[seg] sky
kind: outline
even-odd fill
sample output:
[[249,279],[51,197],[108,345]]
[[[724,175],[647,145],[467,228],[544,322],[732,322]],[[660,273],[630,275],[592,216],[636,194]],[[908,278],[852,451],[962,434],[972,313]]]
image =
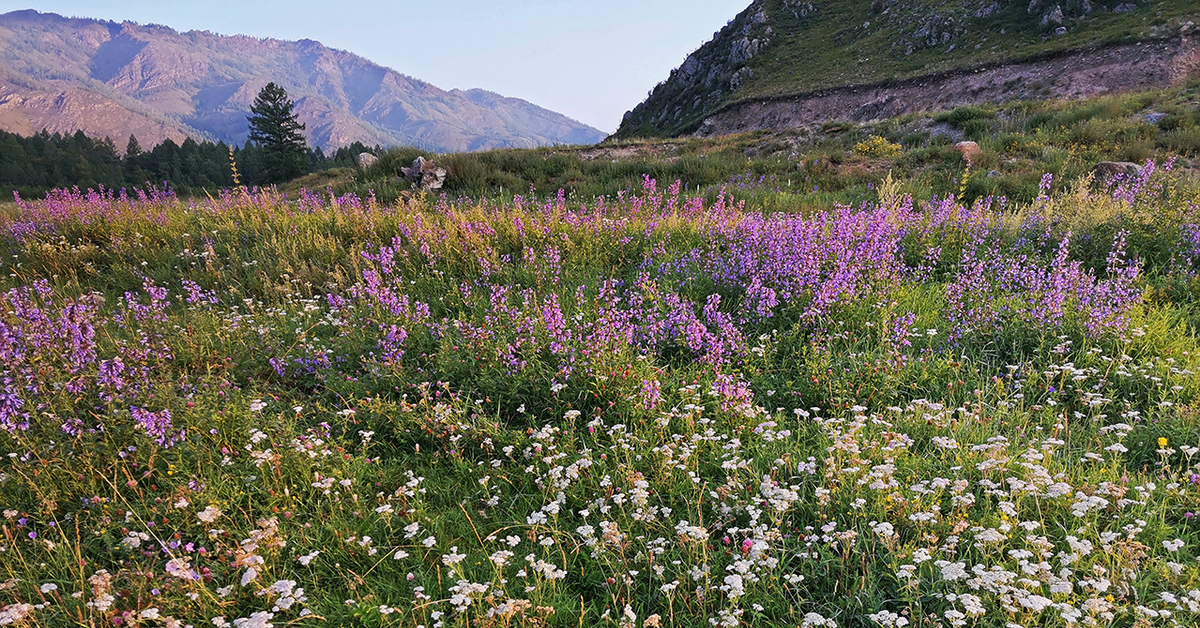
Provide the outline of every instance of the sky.
[[750,0],[121,0],[0,0],[0,13],[29,8],[68,16],[162,24],[179,31],[206,30],[219,34],[295,40],[308,38],[347,51],[445,89],[480,88],[523,99],[609,132],[615,131],[624,113],[644,100],[649,90],[749,4]]

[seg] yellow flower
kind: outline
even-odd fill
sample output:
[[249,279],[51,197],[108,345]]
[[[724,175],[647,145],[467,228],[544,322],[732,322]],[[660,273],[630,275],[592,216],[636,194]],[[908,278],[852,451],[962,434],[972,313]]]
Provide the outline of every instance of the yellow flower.
[[1165,449],[1168,445],[1168,439],[1164,437],[1160,437],[1156,440],[1160,449]]

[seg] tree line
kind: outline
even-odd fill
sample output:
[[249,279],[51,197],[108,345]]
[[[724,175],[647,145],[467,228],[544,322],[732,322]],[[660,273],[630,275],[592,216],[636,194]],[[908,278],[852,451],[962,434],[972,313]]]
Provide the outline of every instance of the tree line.
[[25,198],[40,198],[52,189],[73,187],[118,189],[167,184],[182,196],[210,193],[235,186],[231,164],[231,152],[244,185],[269,185],[284,182],[311,172],[354,165],[356,156],[363,152],[380,152],[357,142],[326,155],[320,148],[309,148],[300,132],[305,127],[295,119],[294,106],[282,89],[271,83],[259,93],[249,116],[250,140],[243,146],[231,146],[223,142],[197,141],[188,137],[181,144],[169,139],[149,149],[143,149],[135,136],[130,136],[123,152],[108,138],[92,138],[80,131],[70,134],[41,132],[28,138],[0,130],[0,201],[11,198],[14,192]]

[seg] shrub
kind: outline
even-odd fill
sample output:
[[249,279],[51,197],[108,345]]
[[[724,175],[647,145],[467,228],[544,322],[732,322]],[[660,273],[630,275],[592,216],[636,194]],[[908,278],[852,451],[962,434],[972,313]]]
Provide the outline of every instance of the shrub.
[[1167,149],[1184,154],[1192,155],[1196,155],[1200,154],[1200,128],[1192,128],[1188,129],[1178,129],[1164,134],[1160,142]]
[[898,156],[902,153],[903,147],[899,144],[890,142],[887,139],[877,135],[871,135],[868,138],[857,143],[855,147],[855,152],[860,155],[875,158],[893,158]]

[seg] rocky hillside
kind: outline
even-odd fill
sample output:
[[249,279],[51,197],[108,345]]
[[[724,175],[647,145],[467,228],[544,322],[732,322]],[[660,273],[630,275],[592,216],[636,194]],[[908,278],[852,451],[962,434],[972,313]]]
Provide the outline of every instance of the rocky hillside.
[[189,136],[241,144],[247,137],[246,115],[258,91],[271,80],[285,87],[295,101],[311,143],[328,149],[358,141],[371,145],[411,145],[435,151],[463,151],[569,143],[591,144],[605,137],[603,132],[529,103],[479,90],[443,90],[347,52],[331,49],[311,40],[293,42],[192,31],[181,33],[163,26],[67,18],[29,10],[0,15],[0,129],[27,135],[43,130],[67,132],[82,130],[91,135],[112,137],[121,147],[131,133],[145,146]]
[[[617,137],[672,136],[700,131],[710,133],[812,124],[835,119],[870,119],[949,104],[1020,98],[1041,98],[1166,85],[1194,74],[1200,66],[1194,38],[1200,39],[1200,2],[1188,0],[756,0],[653,90],[648,99],[626,114]],[[1000,84],[967,85],[958,78],[1002,68],[1016,68],[991,75]],[[1060,81],[1050,61],[1070,71],[1090,69],[1071,80]],[[1159,46],[1160,56],[1146,55],[1141,44]],[[1109,55],[1096,62],[1096,54]]]

